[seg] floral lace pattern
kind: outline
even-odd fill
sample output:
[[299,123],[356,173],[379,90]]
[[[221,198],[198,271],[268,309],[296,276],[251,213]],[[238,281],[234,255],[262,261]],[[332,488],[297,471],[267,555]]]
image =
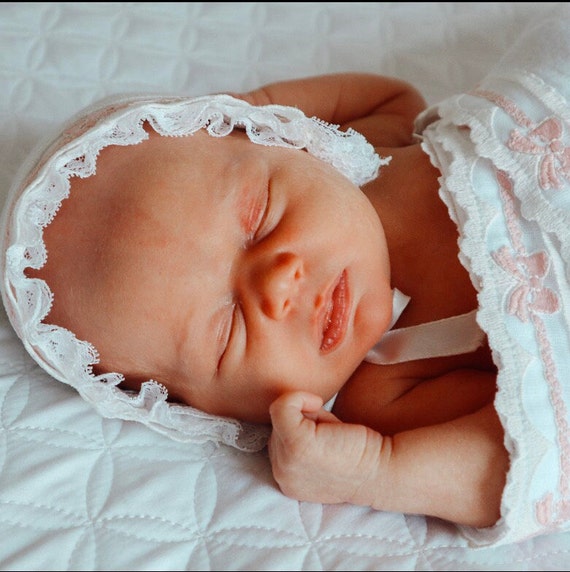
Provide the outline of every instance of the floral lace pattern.
[[69,180],[72,176],[89,177],[95,173],[98,153],[108,145],[134,145],[148,138],[142,123],[148,122],[162,136],[186,136],[203,128],[212,136],[223,137],[236,128],[243,129],[253,143],[303,149],[330,164],[359,186],[376,177],[380,166],[389,162],[389,158],[379,158],[364,137],[353,130],[342,132],[335,126],[314,118],[307,118],[299,109],[274,105],[256,107],[225,94],[195,98],[154,97],[130,97],[102,102],[72,121],[56,140],[52,142],[25,173],[21,183],[15,185],[3,211],[4,222],[3,299],[10,321],[32,357],[52,376],[72,386],[104,416],[138,421],[179,441],[224,443],[245,451],[257,451],[265,446],[269,432],[268,426],[248,424],[207,414],[189,406],[168,403],[167,389],[152,379],[145,382],[138,393],[124,391],[118,387],[124,377],[119,373],[94,375],[91,368],[98,360],[97,350],[87,341],[77,339],[71,331],[42,321],[49,312],[53,296],[45,280],[26,278],[25,268],[41,268],[47,259],[43,231],[55,216],[62,202],[70,192]]

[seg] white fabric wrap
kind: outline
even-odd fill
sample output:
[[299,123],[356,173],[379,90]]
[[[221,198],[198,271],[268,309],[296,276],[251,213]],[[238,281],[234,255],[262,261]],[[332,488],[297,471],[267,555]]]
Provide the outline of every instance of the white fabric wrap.
[[44,280],[26,278],[25,268],[41,268],[46,260],[43,232],[70,191],[69,177],[89,177],[95,173],[97,156],[104,147],[111,145],[134,145],[149,137],[143,127],[145,120],[162,136],[187,136],[204,127],[211,136],[223,137],[236,128],[245,130],[251,141],[258,144],[303,149],[335,167],[356,185],[361,185],[376,177],[381,164],[388,162],[388,158],[380,159],[365,138],[354,130],[340,131],[338,127],[305,115],[296,108],[273,105],[256,107],[226,94],[194,98],[174,97],[128,97],[100,102],[71,121],[61,134],[23,167],[7,201],[3,214],[2,297],[11,323],[32,357],[52,376],[72,386],[104,416],[138,421],[179,441],[225,443],[246,451],[255,451],[265,447],[269,427],[246,424],[204,413],[191,407],[167,402],[167,390],[153,379],[144,383],[139,393],[124,391],[117,386],[124,379],[120,372],[95,376],[91,366],[99,361],[97,351],[88,341],[78,340],[73,333],[60,327],[42,323],[52,304],[52,293]]
[[415,123],[423,138],[423,146],[442,173],[440,194],[459,230],[460,257],[479,293],[478,322],[487,335],[498,370],[498,389],[495,406],[505,431],[505,444],[510,454],[510,467],[502,500],[501,518],[495,527],[483,529],[461,528],[474,546],[517,541],[543,533],[570,528],[570,150],[570,21],[566,18],[556,18],[530,30],[473,92],[454,97],[424,112]]

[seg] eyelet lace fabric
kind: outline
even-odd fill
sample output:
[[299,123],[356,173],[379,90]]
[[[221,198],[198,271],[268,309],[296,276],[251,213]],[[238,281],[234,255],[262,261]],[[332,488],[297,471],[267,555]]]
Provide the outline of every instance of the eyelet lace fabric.
[[149,137],[142,125],[147,121],[161,136],[187,136],[203,128],[212,136],[223,137],[237,128],[244,130],[255,144],[303,149],[333,166],[356,185],[362,185],[376,177],[380,166],[389,162],[390,158],[380,158],[363,136],[353,130],[341,131],[335,126],[314,118],[309,118],[296,108],[273,105],[256,107],[226,94],[195,98],[158,97],[130,97],[102,102],[72,121],[64,131],[39,154],[39,159],[28,162],[13,188],[3,211],[4,237],[2,268],[3,284],[2,297],[11,323],[29,353],[42,368],[55,378],[72,386],[105,417],[138,421],[178,441],[223,443],[245,451],[258,451],[266,445],[270,427],[245,423],[205,413],[190,406],[170,403],[166,387],[153,380],[143,383],[139,392],[126,391],[117,386],[125,379],[121,373],[94,374],[91,367],[98,362],[98,352],[88,341],[80,340],[69,330],[42,322],[52,306],[53,295],[46,281],[25,276],[25,268],[41,268],[48,259],[42,233],[56,215],[61,203],[70,193],[70,176],[85,178],[95,174],[98,155],[103,148],[112,145],[135,145]]

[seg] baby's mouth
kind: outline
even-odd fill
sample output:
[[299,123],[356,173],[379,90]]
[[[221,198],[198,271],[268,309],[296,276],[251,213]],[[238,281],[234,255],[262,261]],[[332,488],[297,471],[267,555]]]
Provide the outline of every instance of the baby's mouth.
[[347,328],[350,303],[346,269],[342,273],[336,285],[333,290],[330,298],[327,303],[324,319],[322,339],[320,349],[322,352],[327,353],[335,349],[343,341]]

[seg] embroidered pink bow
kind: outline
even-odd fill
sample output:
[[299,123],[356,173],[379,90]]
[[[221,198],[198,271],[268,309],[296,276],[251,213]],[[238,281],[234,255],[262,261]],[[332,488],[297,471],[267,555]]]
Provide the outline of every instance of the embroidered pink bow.
[[570,147],[566,147],[561,139],[563,134],[563,125],[557,118],[552,117],[543,121],[536,127],[525,134],[516,129],[511,132],[507,145],[512,150],[520,152],[543,156],[540,162],[539,183],[542,189],[559,189],[563,183],[562,178],[570,179]]
[[547,493],[541,500],[537,502],[535,508],[537,519],[541,525],[548,527],[548,530],[555,531],[559,530],[562,525],[570,519],[570,501],[566,499],[555,500],[552,493]]
[[518,317],[521,321],[526,322],[529,318],[529,312],[536,313],[555,313],[559,308],[559,301],[555,292],[543,285],[543,280],[548,270],[549,262],[547,254],[542,251],[530,255],[512,254],[509,248],[503,247],[492,254],[493,258],[501,267],[512,275],[518,282],[509,295],[508,306],[508,312]]

